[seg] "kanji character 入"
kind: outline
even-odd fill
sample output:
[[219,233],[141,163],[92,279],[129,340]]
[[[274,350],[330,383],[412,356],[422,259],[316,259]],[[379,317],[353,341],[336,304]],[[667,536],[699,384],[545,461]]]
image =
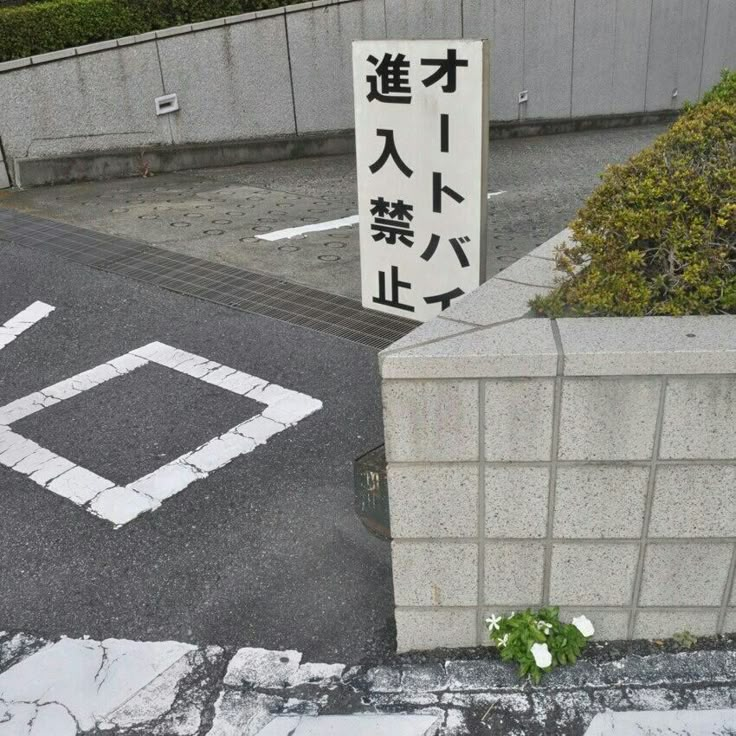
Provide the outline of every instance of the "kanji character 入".
[[385,53],[380,63],[375,56],[370,55],[367,60],[376,67],[376,74],[366,76],[371,88],[366,98],[370,101],[377,100],[384,103],[405,104],[411,104],[411,88],[409,84],[409,73],[410,63],[403,54],[397,54],[394,58],[391,54]]
[[446,76],[447,80],[442,89],[444,93],[454,93],[457,88],[457,71],[458,67],[469,67],[469,62],[467,60],[457,59],[457,49],[449,49],[447,55],[447,59],[422,59],[421,64],[425,66],[438,66],[437,71],[422,81],[425,87],[431,86]]
[[377,137],[384,137],[384,148],[382,153],[378,159],[369,167],[371,172],[375,174],[382,169],[390,157],[402,173],[408,178],[412,176],[413,170],[409,168],[401,158],[398,152],[395,141],[393,130],[385,129],[376,129]]

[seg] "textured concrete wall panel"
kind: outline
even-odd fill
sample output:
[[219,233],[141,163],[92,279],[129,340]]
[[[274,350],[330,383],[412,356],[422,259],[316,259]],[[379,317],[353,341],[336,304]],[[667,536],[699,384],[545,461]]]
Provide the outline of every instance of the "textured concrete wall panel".
[[573,116],[601,115],[611,113],[612,101],[616,30],[616,3],[609,0],[588,0],[575,5],[575,37],[573,67],[572,112]]
[[[683,0],[682,7],[677,63],[677,80],[678,96],[676,102],[678,107],[683,105],[685,101],[695,102],[699,98],[701,73],[703,61],[705,34],[709,0]],[[732,37],[732,43],[736,46],[736,37]]]
[[26,67],[0,76],[0,131],[7,158],[49,156],[88,151],[140,147],[171,142],[168,123],[155,115],[154,98],[163,93],[155,45],[151,42],[117,49],[110,52],[80,56],[34,67]]
[[348,129],[354,127],[354,114],[352,84],[352,41],[360,39],[380,39],[386,36],[384,0],[363,0],[358,2],[321,7],[311,11],[287,13],[287,22],[298,132],[307,132]]
[[652,0],[616,0],[615,50],[613,76],[613,85],[611,101],[611,113],[629,113],[645,110],[645,102],[647,78],[647,66],[652,8]]
[[464,0],[463,29],[465,38],[488,38],[491,42],[491,75],[490,118],[495,121],[507,121],[519,119],[518,93],[524,89],[524,0]]
[[180,110],[170,115],[174,142],[198,142],[254,138],[295,133],[294,117],[290,83],[284,16],[273,16],[253,22],[231,25],[209,31],[166,38],[158,41],[166,93],[177,93]]
[[574,0],[526,0],[524,56],[524,85],[529,93],[529,100],[522,108],[522,118],[562,118],[570,116],[571,104]]
[[706,36],[702,68],[701,95],[705,92],[719,80],[722,69],[727,68],[736,69],[736,3],[732,0],[709,0],[707,19]]
[[388,37],[394,39],[456,39],[462,37],[462,4],[457,0],[402,0],[386,0],[386,26],[388,30]]
[[678,50],[682,14],[681,7],[682,0],[653,0],[647,82],[646,111],[671,109],[676,106],[676,99],[672,95],[677,86]]

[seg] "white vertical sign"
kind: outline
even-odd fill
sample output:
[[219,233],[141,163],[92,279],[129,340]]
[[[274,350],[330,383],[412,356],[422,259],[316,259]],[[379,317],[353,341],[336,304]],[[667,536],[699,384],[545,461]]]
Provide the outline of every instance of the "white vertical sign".
[[353,45],[353,61],[360,230],[362,306],[421,321],[428,321],[485,280],[486,255],[489,56],[489,41],[356,41]]

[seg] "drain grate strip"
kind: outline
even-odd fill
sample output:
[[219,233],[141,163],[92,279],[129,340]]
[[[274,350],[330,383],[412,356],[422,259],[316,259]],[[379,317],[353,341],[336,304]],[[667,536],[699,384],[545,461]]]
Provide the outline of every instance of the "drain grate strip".
[[418,325],[413,321],[365,310],[358,301],[264,275],[174,252],[9,209],[0,209],[0,238],[22,246],[37,248],[51,254],[104,271],[124,276],[178,293],[275,319],[380,350],[401,338]]

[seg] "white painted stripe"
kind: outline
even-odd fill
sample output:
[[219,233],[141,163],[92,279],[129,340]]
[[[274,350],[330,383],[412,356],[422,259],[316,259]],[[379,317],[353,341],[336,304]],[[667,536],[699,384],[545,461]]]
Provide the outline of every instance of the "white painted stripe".
[[40,301],[36,301],[9,320],[4,323],[0,328],[0,351],[25,331],[54,311],[55,307]]
[[[252,451],[269,439],[322,408],[321,401],[199,356],[158,342],[154,342],[0,408],[0,464],[22,473],[38,484],[120,527],[145,512],[158,508],[162,502],[235,459]],[[11,423],[146,365],[149,361],[264,404],[264,411],[141,478],[122,487],[64,458],[9,429]]]
[[634,736],[638,734],[642,736],[658,734],[672,736],[715,736],[731,734],[736,723],[736,709],[724,710],[656,711],[607,712],[596,715],[584,736]]
[[[270,242],[298,237],[311,232],[322,232],[352,226],[359,223],[359,215],[351,216],[335,220],[289,228],[255,236],[256,238]],[[488,198],[499,196],[506,193],[506,189],[494,192],[488,193]]]
[[359,216],[356,215],[332,221],[311,224],[272,232],[261,235],[257,235],[256,238],[268,241],[274,241],[293,238],[311,232],[316,232],[325,231],[347,227],[358,224],[359,220]]

